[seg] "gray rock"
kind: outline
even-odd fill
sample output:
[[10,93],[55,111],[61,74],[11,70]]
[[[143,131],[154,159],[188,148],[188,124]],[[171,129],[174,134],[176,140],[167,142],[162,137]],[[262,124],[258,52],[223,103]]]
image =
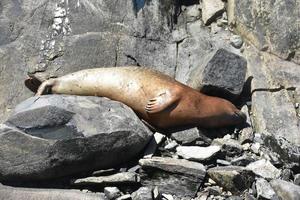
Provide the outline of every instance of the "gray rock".
[[270,183],[273,188],[278,196],[279,198],[287,200],[299,200],[300,194],[300,186],[293,184],[293,183],[281,180],[272,180]]
[[165,136],[160,133],[156,132],[151,140],[147,146],[144,152],[144,158],[151,158],[155,153],[158,147],[163,141],[165,138]]
[[296,174],[294,177],[294,184],[299,185],[300,187],[300,174]]
[[247,118],[246,119],[245,127],[240,131],[240,133],[238,137],[239,142],[242,144],[249,142],[253,142],[254,137],[253,128],[252,130],[252,125],[249,113],[249,109],[248,109],[247,105],[244,105],[241,109],[242,112],[245,113]]
[[224,13],[225,6],[224,2],[220,0],[216,0],[212,1],[208,0],[203,0],[202,3],[202,19],[205,24],[208,25],[216,19],[216,17],[222,16],[223,11]]
[[104,193],[109,200],[118,198],[119,197],[122,195],[121,191],[116,187],[105,187],[104,189]]
[[273,179],[279,178],[281,171],[272,165],[268,160],[262,159],[257,161],[256,161],[246,166],[247,169],[252,170],[255,174],[264,178],[268,180]]
[[282,169],[280,177],[281,180],[290,181],[292,176],[293,176],[293,171],[290,169]]
[[[300,41],[297,27],[295,23],[299,18],[299,14],[300,4],[296,1],[287,2],[281,0],[275,4],[272,2],[263,0],[255,1],[247,0],[245,1],[229,0],[227,8],[229,23],[233,26],[234,30],[242,36],[246,40],[253,44],[259,49],[267,50],[273,54],[277,55],[284,59],[292,60],[299,64],[300,60],[299,54],[300,48],[299,49]],[[278,12],[282,17],[278,17]]]
[[187,144],[191,143],[200,138],[199,131],[197,128],[190,128],[192,129],[188,129],[172,133],[171,133],[170,137],[178,142],[182,144]]
[[119,197],[115,200],[131,200],[131,195],[129,194],[125,194],[127,195],[124,195],[120,197]]
[[132,198],[132,200],[150,200],[154,199],[152,197],[152,190],[150,188],[146,187],[142,187],[140,188],[136,191],[131,194]]
[[257,198],[260,199],[265,199],[274,200],[278,199],[278,197],[273,189],[269,183],[269,182],[264,179],[260,178],[256,181]]
[[154,157],[151,159],[143,159],[139,160],[139,164],[144,168],[149,168],[149,167],[153,168],[157,168],[168,172],[175,173],[184,174],[193,176],[197,177],[203,180],[206,174],[206,170],[204,166],[200,163],[189,161],[182,159],[178,159],[162,157]]
[[243,151],[243,147],[237,140],[231,139],[218,138],[213,140],[212,145],[216,145],[221,146],[221,150],[228,156],[230,157],[239,156],[241,155]]
[[253,155],[249,154],[245,154],[241,156],[233,159],[232,158],[231,163],[232,165],[241,166],[245,166],[255,161],[256,161],[256,159]]
[[188,160],[192,160],[199,161],[207,160],[214,156],[216,154],[221,150],[221,147],[219,146],[214,145],[214,146],[205,147],[191,146],[180,146],[176,148],[176,151],[178,155]]
[[230,44],[236,48],[238,48],[238,49],[242,47],[243,43],[243,42],[242,38],[238,35],[232,35],[230,38]]
[[152,134],[144,124],[138,119],[133,111],[123,104],[109,100],[105,98],[55,95],[46,95],[39,97],[34,97],[27,100],[22,103],[16,108],[15,112],[6,123],[21,129],[22,131],[12,128],[0,130],[0,154],[4,162],[0,162],[0,168],[1,180],[22,179],[45,179],[58,177],[80,172],[112,167],[129,160],[138,154],[145,146],[150,139]]
[[59,189],[43,189],[23,188],[19,188],[11,187],[0,185],[0,199],[7,200],[15,200],[19,199],[26,200],[47,200],[51,199],[60,200],[71,200],[69,199],[76,200],[107,200],[104,195],[105,194],[95,193],[86,193],[79,191],[81,190]]
[[210,177],[212,179],[220,186],[233,193],[236,194],[240,193],[247,189],[251,187],[251,185],[254,180],[254,173],[249,170],[243,167],[226,166],[224,167],[216,167],[208,169],[208,174]]
[[199,67],[194,70],[188,82],[188,85],[194,88],[199,89],[203,92],[210,95],[214,96],[218,96],[229,99],[233,99],[239,96],[242,91],[244,85],[246,72],[247,62],[244,58],[227,50],[221,48],[215,51],[214,51],[202,58],[202,65],[203,67]]
[[129,184],[136,183],[140,182],[140,178],[138,174],[133,172],[122,172],[115,174],[106,176],[90,177],[85,178],[77,179],[72,180],[71,183],[73,185],[79,186],[86,185],[104,185],[121,184]]
[[167,158],[158,157],[154,157],[151,159],[143,159],[139,161],[140,164],[145,171],[143,176],[141,176],[142,180],[142,185],[152,188],[158,187],[161,193],[170,194],[174,195],[178,197],[189,197],[191,198],[195,196],[205,176],[206,172],[205,168],[202,164],[181,159]]

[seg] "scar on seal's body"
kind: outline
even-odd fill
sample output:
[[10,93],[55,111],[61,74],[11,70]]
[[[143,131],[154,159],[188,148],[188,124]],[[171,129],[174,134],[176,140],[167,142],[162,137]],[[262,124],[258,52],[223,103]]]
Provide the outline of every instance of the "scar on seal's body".
[[41,95],[50,91],[54,94],[65,94],[106,97],[124,103],[133,109],[137,114],[141,118],[152,126],[159,129],[167,129],[182,126],[198,126],[206,128],[219,127],[237,125],[244,122],[246,118],[244,113],[240,112],[230,101],[216,97],[208,96],[179,82],[172,78],[157,71],[145,68],[128,66],[128,67],[97,68],[78,71],[61,77],[47,80],[42,83],[28,79],[24,84],[33,91],[37,91],[36,95]]

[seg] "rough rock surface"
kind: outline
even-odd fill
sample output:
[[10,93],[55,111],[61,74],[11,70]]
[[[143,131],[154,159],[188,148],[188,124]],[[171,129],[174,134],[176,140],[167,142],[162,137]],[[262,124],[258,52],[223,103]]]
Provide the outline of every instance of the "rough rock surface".
[[211,23],[217,17],[221,16],[222,14],[223,11],[224,13],[225,3],[221,0],[213,0],[215,1],[207,0],[203,0],[202,3],[202,18],[203,22],[207,25]]
[[269,183],[269,182],[262,178],[260,178],[256,180],[256,185],[257,195],[258,199],[267,199],[274,200],[278,199],[278,198],[275,192]]
[[249,164],[246,168],[253,171],[256,174],[266,179],[274,179],[279,178],[280,174],[280,170],[279,170],[270,163],[271,162],[263,159],[262,159]]
[[123,104],[109,100],[105,98],[56,95],[48,95],[44,96],[31,98],[18,105],[13,116],[11,116],[6,123],[10,126],[19,128],[20,130],[13,128],[1,129],[0,152],[2,159],[0,163],[0,172],[2,180],[19,178],[28,179],[39,179],[52,178],[88,170],[111,167],[126,161],[138,154],[145,146],[152,136],[152,132],[139,120],[133,111]]
[[292,183],[285,181],[277,179],[276,180],[272,180],[270,183],[273,188],[278,196],[282,199],[291,200],[298,200],[300,196],[300,186],[298,186]]
[[237,98],[241,93],[244,85],[247,66],[247,61],[242,57],[238,55],[227,50],[221,48],[206,55],[201,61],[203,67],[196,68],[193,72],[193,74],[189,80],[188,85],[205,93],[214,96],[219,96],[224,98],[233,99]]
[[132,200],[150,200],[154,199],[152,197],[152,190],[150,188],[144,187],[142,187],[137,190],[138,191],[133,192],[131,196],[132,196]]
[[245,189],[249,188],[252,183],[254,180],[254,174],[249,170],[244,167],[226,166],[224,167],[215,167],[207,170],[209,176],[217,183],[221,186],[230,191],[234,193],[240,193],[244,191]]
[[299,26],[299,22],[300,18],[299,14],[300,6],[299,1],[295,0],[288,1],[280,0],[273,1],[263,0],[254,1],[250,0],[241,1],[237,0],[229,0],[227,9],[229,22],[234,28],[236,32],[253,44],[259,49],[266,50],[279,56],[284,59],[292,60],[300,65],[300,49]]
[[59,200],[71,200],[69,199],[76,200],[107,200],[107,198],[105,198],[104,194],[94,193],[85,193],[79,190],[56,189],[42,189],[22,188],[18,188],[5,186],[1,185],[0,188],[0,199],[5,200],[15,200],[19,199],[26,200],[48,200],[52,199]]

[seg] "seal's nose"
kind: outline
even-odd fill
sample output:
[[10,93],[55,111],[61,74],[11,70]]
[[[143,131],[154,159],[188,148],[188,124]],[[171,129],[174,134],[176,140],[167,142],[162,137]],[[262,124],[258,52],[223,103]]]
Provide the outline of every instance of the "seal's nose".
[[245,123],[247,118],[246,114],[241,111],[237,110],[239,111],[235,111],[234,115],[237,121],[237,123]]

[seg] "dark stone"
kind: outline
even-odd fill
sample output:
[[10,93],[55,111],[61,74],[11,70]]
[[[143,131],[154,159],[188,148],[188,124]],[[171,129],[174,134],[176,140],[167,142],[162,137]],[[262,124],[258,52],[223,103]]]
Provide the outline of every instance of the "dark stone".
[[218,138],[213,140],[212,145],[217,145],[221,146],[221,151],[227,156],[231,157],[240,156],[243,152],[243,147],[237,140],[231,139]]
[[217,96],[225,98],[232,100],[238,97],[241,93],[244,85],[247,66],[247,61],[242,57],[227,50],[223,49],[219,49],[207,55],[203,59],[202,64],[204,68],[198,67],[193,73],[193,75],[188,82],[188,85],[194,88],[198,89],[202,92],[212,96]]
[[291,181],[290,180],[293,175],[293,173],[291,169],[283,169],[281,172],[280,179],[287,181]]
[[241,166],[245,166],[251,163],[252,162],[256,161],[256,157],[251,154],[245,154],[241,156],[233,159],[232,158],[231,163],[232,165]]
[[93,170],[110,168],[127,161],[131,159],[139,153],[146,145],[152,136],[152,132],[143,124],[131,109],[121,103],[109,100],[105,98],[56,95],[46,95],[39,97],[34,97],[27,100],[20,104],[16,109],[14,115],[11,116],[6,123],[10,126],[16,126],[19,130],[12,128],[5,128],[1,129],[0,152],[3,162],[0,162],[0,168],[1,180],[7,180],[16,179],[21,180],[46,179],[58,177],[80,172]]
[[171,138],[175,140],[181,144],[187,144],[191,143],[200,138],[199,131],[197,128],[191,128],[193,129],[188,129],[181,131],[175,132],[170,135]]
[[255,176],[254,173],[247,169],[243,167],[226,166],[224,167],[215,167],[207,170],[209,177],[214,180],[218,185],[223,187],[227,190],[231,191],[232,193],[237,194],[241,193],[245,190],[249,188],[250,188]]
[[0,185],[0,199],[7,200],[15,200],[19,199],[34,200],[47,200],[51,199],[60,200],[83,200],[81,199],[90,200],[107,200],[104,195],[105,194],[97,193],[85,193],[78,190],[56,189],[44,189],[22,188],[17,188]]

